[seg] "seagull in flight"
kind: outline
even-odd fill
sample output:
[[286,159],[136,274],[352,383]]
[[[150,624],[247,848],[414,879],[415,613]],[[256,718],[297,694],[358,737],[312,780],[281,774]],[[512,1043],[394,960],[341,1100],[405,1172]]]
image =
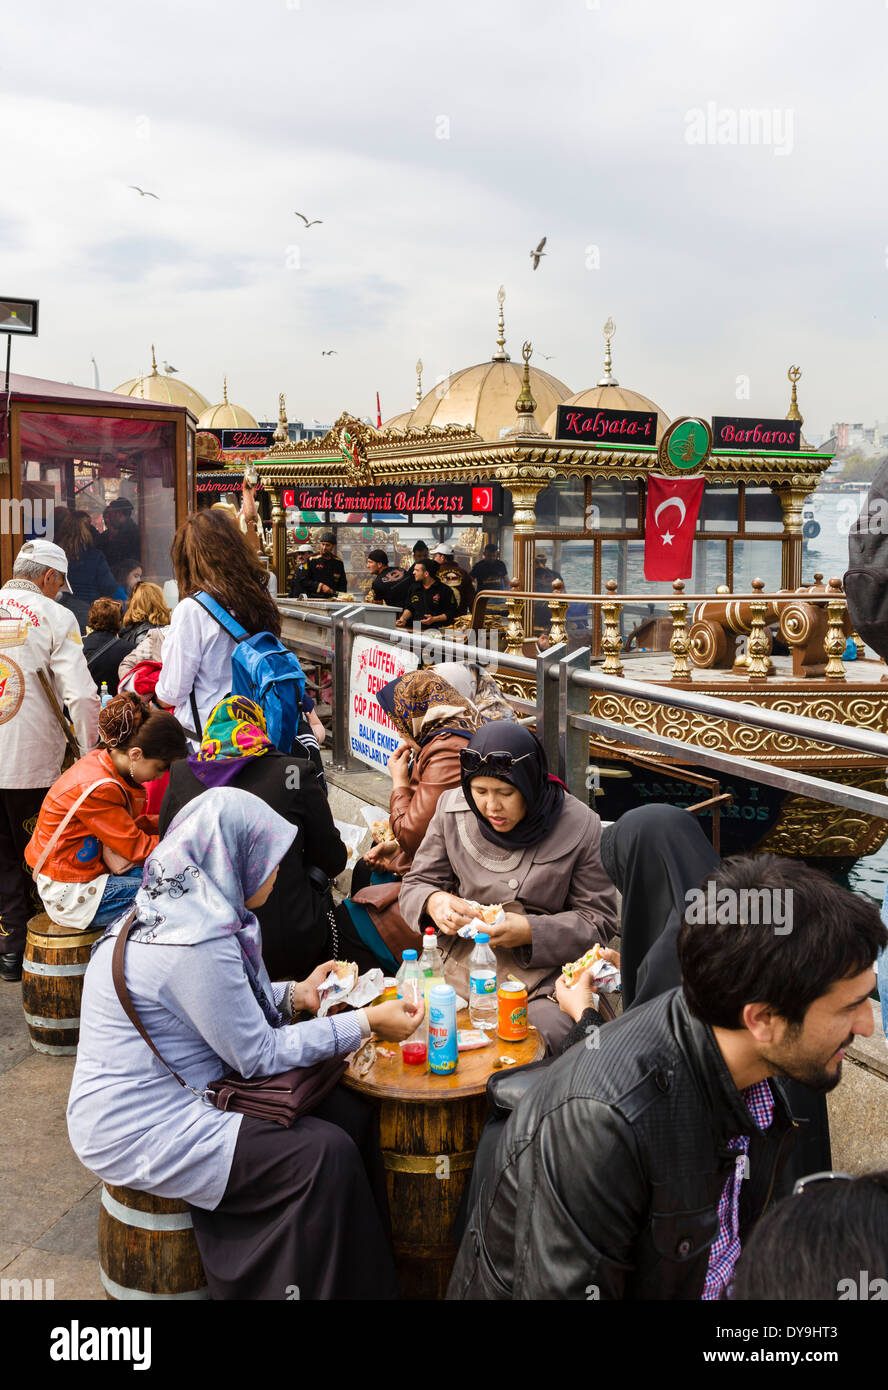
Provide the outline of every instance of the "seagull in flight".
[[320,219],[309,220],[305,215],[297,211],[293,213],[302,219],[307,228],[313,225],[322,225],[322,220]]
[[529,254],[533,262],[533,271],[537,269],[543,255],[547,254],[543,250],[548,238],[545,235],[534,250],[531,250]]
[[322,350],[322,355],[326,356],[327,355],[338,355],[337,350]]
[[535,349],[536,354],[543,358],[545,360],[553,360],[554,355],[550,355],[544,354]]
[[177,374],[179,370],[164,360],[162,363],[164,373],[169,375],[173,374]]
[[135,185],[128,186],[135,191],[139,192],[140,196],[149,196],[158,200],[160,200],[158,195]]

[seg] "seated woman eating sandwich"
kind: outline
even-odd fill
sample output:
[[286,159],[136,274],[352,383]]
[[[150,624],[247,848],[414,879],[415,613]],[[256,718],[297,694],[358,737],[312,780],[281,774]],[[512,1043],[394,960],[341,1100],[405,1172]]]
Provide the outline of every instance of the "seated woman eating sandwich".
[[406,922],[417,934],[433,923],[449,940],[441,943],[446,979],[463,997],[468,997],[468,960],[474,944],[456,933],[478,913],[476,904],[504,906],[504,920],[489,927],[490,944],[496,953],[499,979],[514,975],[528,985],[528,1017],[554,1052],[572,1025],[552,996],[564,963],[576,959],[597,942],[605,946],[616,924],[616,893],[600,858],[601,823],[596,813],[566,791],[562,783],[550,775],[542,746],[530,731],[516,724],[497,723],[478,729],[461,755],[461,788],[444,793],[400,891],[400,908]]

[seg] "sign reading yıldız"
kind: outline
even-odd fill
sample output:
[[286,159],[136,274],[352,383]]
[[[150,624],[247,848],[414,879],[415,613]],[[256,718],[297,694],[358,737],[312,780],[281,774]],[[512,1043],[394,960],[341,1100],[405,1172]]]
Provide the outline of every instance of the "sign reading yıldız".
[[565,405],[559,405],[557,409],[555,438],[560,439],[576,439],[600,441],[630,441],[655,445],[657,428],[657,413],[653,412],[593,408]]
[[712,417],[713,449],[741,449],[745,451],[757,451],[778,450],[796,451],[800,449],[802,422],[797,420],[777,419],[765,419],[758,417]]

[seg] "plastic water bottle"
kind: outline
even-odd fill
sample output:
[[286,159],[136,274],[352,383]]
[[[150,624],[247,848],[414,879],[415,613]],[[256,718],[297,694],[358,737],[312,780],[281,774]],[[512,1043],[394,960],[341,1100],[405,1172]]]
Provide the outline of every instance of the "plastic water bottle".
[[403,951],[402,964],[396,977],[397,997],[411,1003],[418,1003],[423,1009],[423,1018],[416,1030],[405,1040],[401,1041],[401,1055],[404,1062],[409,1065],[421,1065],[426,1063],[428,1052],[426,1031],[424,983],[425,979],[414,948]]
[[469,959],[469,976],[470,994],[469,1011],[472,1028],[494,1031],[497,1025],[497,995],[496,958],[489,944],[489,935],[479,932],[475,939],[475,945]]
[[103,710],[112,698],[108,689],[107,681],[101,682],[100,696],[101,707]]
[[443,957],[437,945],[437,935],[433,928],[427,928],[424,934],[422,955],[419,962],[425,980],[424,987],[427,1001],[430,989],[437,985],[444,983],[444,964]]

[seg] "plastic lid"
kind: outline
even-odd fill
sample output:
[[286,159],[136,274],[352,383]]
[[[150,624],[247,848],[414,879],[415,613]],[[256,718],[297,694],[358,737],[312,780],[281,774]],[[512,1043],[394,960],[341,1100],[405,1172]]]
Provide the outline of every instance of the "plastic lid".
[[429,927],[425,929],[424,936],[431,936],[436,937],[436,932],[433,927]]
[[417,960],[417,951],[414,949],[408,949],[403,952],[402,957],[403,961]]
[[429,991],[429,1002],[449,1003],[451,999],[455,999],[455,991],[452,986],[445,984],[433,986]]
[[475,937],[475,944],[485,944],[489,942],[489,935],[484,933],[478,932]]

